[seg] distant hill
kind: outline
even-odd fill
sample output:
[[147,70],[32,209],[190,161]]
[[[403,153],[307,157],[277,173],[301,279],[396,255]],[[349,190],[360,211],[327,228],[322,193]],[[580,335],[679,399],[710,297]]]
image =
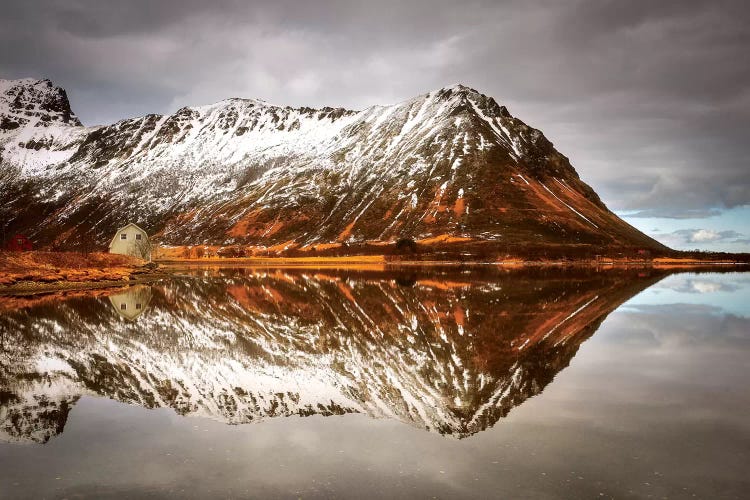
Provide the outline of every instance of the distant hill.
[[579,177],[569,161],[540,132],[517,119],[493,99],[461,84],[441,89],[389,106],[374,106],[361,111],[282,107],[251,99],[230,99],[206,106],[182,108],[170,116],[148,115],[105,126],[83,127],[71,109],[65,91],[46,80],[0,80],[0,213],[6,232],[32,236],[38,247],[78,249],[87,244],[102,248],[123,223],[134,220],[166,245],[239,245],[283,251],[338,248],[341,253],[362,246],[413,240],[425,248],[452,248],[466,255],[538,252],[547,248],[587,254],[643,249],[658,255],[669,250],[618,218]]

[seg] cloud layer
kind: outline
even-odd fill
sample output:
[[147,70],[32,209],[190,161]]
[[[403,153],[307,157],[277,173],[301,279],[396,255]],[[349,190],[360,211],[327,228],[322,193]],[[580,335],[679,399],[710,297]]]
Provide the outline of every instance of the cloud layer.
[[750,244],[750,237],[742,233],[732,230],[717,231],[717,230],[701,228],[702,229],[684,229],[676,230],[670,233],[653,233],[651,236],[673,248],[684,249],[704,248],[704,247],[719,243],[726,244],[741,244],[745,245]]
[[749,6],[745,1],[615,1],[611,0],[519,1],[300,2],[284,0],[250,2],[177,0],[155,2],[148,0],[115,3],[92,0],[13,0],[5,3],[0,21],[0,67],[3,78],[48,77],[68,90],[75,110],[88,125],[146,113],[175,111],[179,106],[202,104],[233,96],[262,98],[278,104],[359,107],[392,102],[457,82],[466,83],[506,104],[513,113],[545,133],[614,210],[641,210],[644,214],[681,217],[750,203],[750,179],[744,146],[750,134],[750,65],[744,63],[750,50]]

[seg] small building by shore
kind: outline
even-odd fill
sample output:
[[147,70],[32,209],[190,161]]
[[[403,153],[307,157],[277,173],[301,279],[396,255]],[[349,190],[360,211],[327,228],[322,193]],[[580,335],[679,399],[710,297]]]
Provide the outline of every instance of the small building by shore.
[[134,256],[141,259],[150,261],[151,257],[151,246],[148,235],[145,230],[133,223],[130,223],[119,229],[111,241],[109,248],[110,253]]
[[29,238],[24,235],[20,234],[16,234],[8,241],[6,245],[6,249],[10,251],[29,251],[33,250],[33,245]]

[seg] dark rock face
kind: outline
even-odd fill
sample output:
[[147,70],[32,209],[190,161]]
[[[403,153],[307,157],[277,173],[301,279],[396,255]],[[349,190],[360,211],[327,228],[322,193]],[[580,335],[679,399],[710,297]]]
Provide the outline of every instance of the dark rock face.
[[72,110],[65,90],[59,87],[55,87],[50,80],[38,80],[27,79],[23,80],[0,80],[0,121],[11,120],[15,117],[25,119],[25,123],[38,120],[42,125],[55,123],[81,126],[81,123]]
[[[299,251],[322,245],[361,245],[368,242],[394,242],[406,238],[421,242],[461,242],[462,252],[473,255],[519,253],[551,247],[596,253],[641,247],[658,253],[668,250],[615,216],[543,134],[514,117],[493,99],[460,84],[425,94],[392,106],[376,106],[358,112],[335,108],[322,109],[279,107],[255,100],[230,99],[213,105],[182,109],[170,116],[149,115],[91,129],[74,126],[52,128],[39,138],[43,116],[34,125],[9,116],[0,135],[0,173],[7,181],[1,189],[0,215],[6,217],[14,231],[32,234],[42,246],[74,247],[82,239],[104,245],[123,222],[135,220],[164,243],[175,245],[201,244],[236,245]],[[63,124],[76,125],[64,93],[47,82],[34,85],[49,90],[35,101],[30,90],[14,91],[12,103],[32,103]]]

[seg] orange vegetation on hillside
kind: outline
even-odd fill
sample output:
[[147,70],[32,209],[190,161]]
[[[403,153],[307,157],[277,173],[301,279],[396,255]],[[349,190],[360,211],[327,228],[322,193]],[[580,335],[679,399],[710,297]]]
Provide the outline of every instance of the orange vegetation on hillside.
[[300,245],[293,240],[289,240],[278,244],[267,247],[267,251],[270,252],[275,253],[279,252],[298,247]]
[[440,243],[452,243],[472,241],[474,239],[469,237],[464,237],[454,236],[446,234],[439,235],[419,240],[417,240],[417,243],[425,245],[435,244]]
[[381,240],[368,240],[365,242],[367,245],[374,246],[387,246],[392,245],[395,243],[391,241]]
[[339,248],[343,245],[340,243],[320,243],[318,244],[310,244],[304,245],[298,249],[306,252],[311,251],[320,251],[332,249]]
[[261,214],[263,210],[257,209],[250,212],[240,219],[229,229],[228,234],[233,237],[240,237],[244,236],[250,232],[250,226],[256,223],[257,216]]
[[465,211],[465,201],[463,197],[458,197],[454,205],[453,210],[455,217],[459,217],[463,215]]
[[348,224],[345,228],[339,235],[337,239],[337,241],[342,242],[346,240],[350,235],[353,228],[356,222],[356,218],[355,220]]
[[[258,218],[263,215],[263,209],[256,209],[246,214],[235,223],[229,230],[227,234],[233,237],[247,237],[245,236],[268,238],[276,234],[288,224],[294,222],[290,220],[282,222],[279,217],[272,221],[259,221]],[[304,214],[298,214],[294,219],[301,221],[309,220],[309,217]]]
[[445,188],[438,188],[435,192],[435,196],[428,206],[422,219],[426,224],[432,224],[436,222],[436,215],[439,213],[445,212],[449,210],[448,206],[442,204],[443,197],[445,193]]

